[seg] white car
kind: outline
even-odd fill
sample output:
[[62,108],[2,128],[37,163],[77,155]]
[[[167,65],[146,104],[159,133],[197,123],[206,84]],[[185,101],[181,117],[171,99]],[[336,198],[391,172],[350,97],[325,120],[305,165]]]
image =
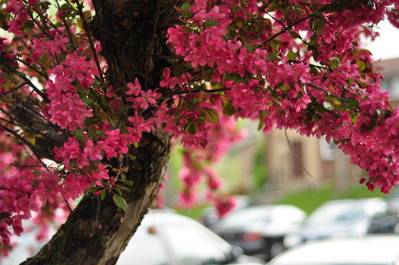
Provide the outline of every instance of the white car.
[[[168,210],[151,210],[144,218],[141,224],[116,263],[118,265],[204,265],[202,264],[211,265],[236,265],[264,265],[265,262],[256,258],[243,255],[243,251],[239,247],[233,246],[228,243],[211,231],[196,221]],[[35,246],[34,233],[23,233],[18,239],[19,247],[14,250],[8,257],[0,261],[1,265],[18,265],[40,249],[36,248],[32,249],[32,252],[27,251],[26,246]]]
[[399,265],[399,236],[395,235],[369,235],[364,237],[342,238],[331,238],[323,240],[306,243],[288,250],[284,252],[272,260],[268,265]]
[[296,234],[292,234],[286,237],[284,242],[286,247],[291,247],[300,243],[334,237],[341,237],[362,236],[368,233],[369,228],[374,221],[384,216],[388,209],[386,201],[381,198],[369,198],[365,199],[359,199],[337,200],[329,201],[323,204],[312,213],[308,217],[303,224],[301,229]]

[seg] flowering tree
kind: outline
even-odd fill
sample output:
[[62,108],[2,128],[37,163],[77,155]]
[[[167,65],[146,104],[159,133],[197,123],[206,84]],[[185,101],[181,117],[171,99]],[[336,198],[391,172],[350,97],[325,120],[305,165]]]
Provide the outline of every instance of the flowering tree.
[[363,180],[371,191],[375,186],[387,193],[398,182],[399,164],[399,111],[390,107],[388,93],[382,91],[378,83],[384,78],[373,69],[371,54],[360,47],[360,36],[375,39],[374,26],[386,16],[395,26],[399,26],[399,2],[392,0],[288,0],[95,0],[91,2],[75,0],[1,0],[0,25],[7,33],[0,40],[0,235],[3,255],[10,249],[10,237],[23,231],[22,220],[31,218],[43,229],[56,215],[56,208],[71,210],[68,202],[84,195],[59,231],[39,253],[23,264],[114,264],[157,194],[161,184],[172,140],[177,138],[185,148],[181,198],[188,205],[195,199],[194,187],[205,178],[211,199],[222,214],[228,211],[235,201],[219,192],[220,181],[210,166],[242,135],[233,125],[238,118],[258,119],[261,130],[266,134],[276,128],[296,129],[302,135],[324,137],[352,157],[350,161],[368,172],[368,178]]

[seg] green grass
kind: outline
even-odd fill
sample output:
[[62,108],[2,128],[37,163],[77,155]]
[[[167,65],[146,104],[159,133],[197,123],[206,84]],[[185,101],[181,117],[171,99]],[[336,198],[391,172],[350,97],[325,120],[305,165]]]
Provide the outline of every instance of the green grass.
[[374,192],[369,191],[365,185],[356,185],[352,188],[348,189],[348,191],[343,193],[338,193],[334,191],[333,187],[326,187],[318,190],[314,189],[310,189],[286,195],[281,199],[275,202],[277,204],[289,204],[297,206],[308,214],[309,214],[313,211],[319,206],[323,203],[330,200],[345,199],[369,198],[374,197],[380,197],[385,198],[387,195],[383,193],[378,190],[372,191]]
[[[304,211],[308,214],[312,212],[323,203],[327,201],[333,200],[344,199],[351,199],[366,198],[379,197],[384,198],[388,195],[381,192],[377,189],[373,192],[369,191],[365,185],[355,185],[346,192],[342,193],[338,193],[330,186],[318,189],[309,189],[292,193],[285,196],[281,199],[274,202],[274,204],[290,204],[298,207]],[[180,207],[174,208],[181,214],[190,217],[197,220],[200,220],[203,213],[204,209],[210,206],[210,205],[201,205],[195,206],[191,208],[186,208]]]

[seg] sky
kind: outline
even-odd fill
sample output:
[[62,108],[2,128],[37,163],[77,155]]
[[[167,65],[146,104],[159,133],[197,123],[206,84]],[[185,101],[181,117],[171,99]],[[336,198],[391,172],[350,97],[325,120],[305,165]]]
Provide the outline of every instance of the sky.
[[378,26],[379,26],[380,30],[379,29],[380,36],[373,42],[364,43],[364,47],[372,52],[374,61],[381,59],[389,59],[399,57],[399,29],[392,26],[386,18],[384,21],[380,22]]

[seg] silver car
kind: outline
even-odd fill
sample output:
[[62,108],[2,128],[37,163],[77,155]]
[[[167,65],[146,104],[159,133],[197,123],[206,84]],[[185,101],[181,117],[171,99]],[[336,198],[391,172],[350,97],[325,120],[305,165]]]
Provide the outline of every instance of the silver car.
[[299,232],[286,237],[285,240],[285,244],[287,247],[291,247],[297,244],[309,241],[318,240],[333,237],[339,237],[362,236],[368,233],[369,228],[373,221],[379,218],[382,218],[383,214],[387,212],[388,207],[386,201],[381,198],[370,198],[366,199],[359,199],[337,200],[330,201],[323,204],[312,213],[308,217],[303,224]]

